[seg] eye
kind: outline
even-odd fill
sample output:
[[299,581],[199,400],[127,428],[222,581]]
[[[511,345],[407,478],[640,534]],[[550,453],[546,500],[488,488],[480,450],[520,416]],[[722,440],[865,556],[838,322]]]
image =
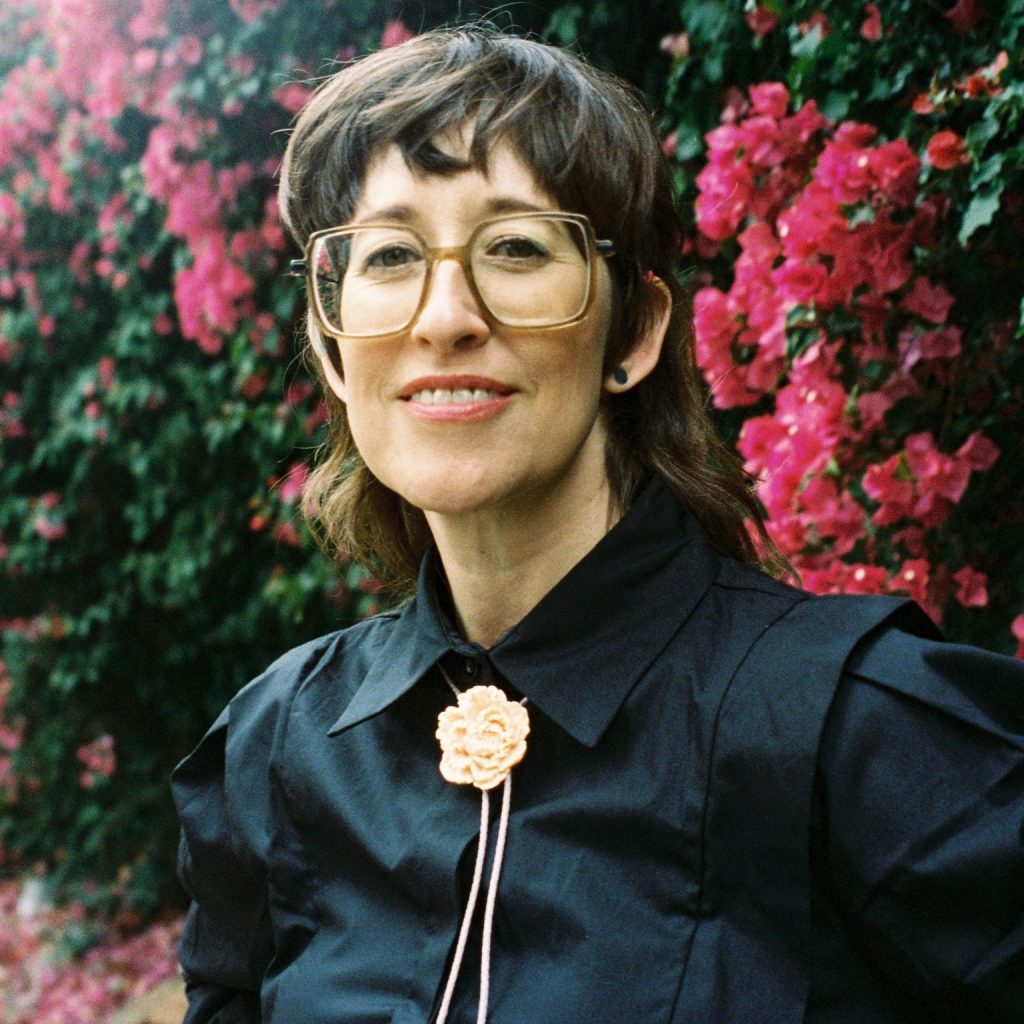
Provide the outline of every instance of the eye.
[[379,273],[404,269],[420,262],[422,258],[420,253],[412,246],[396,243],[392,243],[382,246],[372,252],[362,261],[361,272],[368,274]]
[[530,265],[543,262],[548,258],[548,253],[545,247],[535,240],[523,235],[517,235],[498,238],[488,244],[485,255],[489,260],[504,261],[515,264]]

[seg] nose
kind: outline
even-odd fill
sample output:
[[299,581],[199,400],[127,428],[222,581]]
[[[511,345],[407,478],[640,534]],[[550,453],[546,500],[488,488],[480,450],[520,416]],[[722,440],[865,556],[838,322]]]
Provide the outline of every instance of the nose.
[[426,284],[426,291],[420,311],[410,328],[411,337],[415,340],[445,349],[469,348],[481,344],[491,331],[483,310],[471,287],[465,271],[457,259],[441,259],[434,264],[430,280]]

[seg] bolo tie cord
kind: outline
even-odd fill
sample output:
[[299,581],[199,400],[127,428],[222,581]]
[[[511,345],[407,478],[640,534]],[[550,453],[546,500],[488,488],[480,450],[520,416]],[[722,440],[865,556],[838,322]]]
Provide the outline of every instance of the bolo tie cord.
[[[477,1024],[486,1024],[489,994],[491,951],[494,913],[509,823],[511,788],[511,775],[507,774],[502,785],[502,801],[496,847],[488,882],[481,942],[481,956]],[[450,970],[435,1024],[445,1024],[459,974],[472,921],[480,890],[488,843],[490,803],[488,790],[482,790],[480,824],[477,851],[471,885]],[[439,665],[441,674],[457,698],[460,692],[443,667]]]

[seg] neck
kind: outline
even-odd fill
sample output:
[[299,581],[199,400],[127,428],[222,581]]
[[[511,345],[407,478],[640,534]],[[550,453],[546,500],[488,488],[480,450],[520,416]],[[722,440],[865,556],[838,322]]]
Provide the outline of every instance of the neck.
[[515,625],[591,550],[620,517],[607,480],[603,477],[582,494],[577,486],[564,486],[541,501],[521,499],[512,507],[487,510],[486,514],[471,514],[455,517],[426,513],[447,577],[458,627],[465,638],[488,649]]

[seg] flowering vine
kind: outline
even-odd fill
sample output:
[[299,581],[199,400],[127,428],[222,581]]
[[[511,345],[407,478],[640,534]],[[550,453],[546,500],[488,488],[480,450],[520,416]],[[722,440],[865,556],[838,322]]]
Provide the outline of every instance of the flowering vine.
[[[696,177],[697,248],[736,246],[728,286],[707,284],[694,295],[697,356],[719,408],[741,413],[737,447],[748,471],[756,477],[770,532],[811,590],[909,594],[940,621],[953,605],[972,610],[989,606],[989,573],[1002,570],[960,509],[969,506],[976,477],[997,472],[1008,463],[1003,447],[1008,416],[1021,405],[1006,353],[1015,328],[1012,321],[961,310],[954,253],[986,220],[965,221],[952,241],[956,192],[947,179],[976,160],[962,136],[951,129],[922,133],[924,155],[904,138],[884,140],[872,124],[828,119],[810,98],[793,110],[788,87],[778,82],[750,86],[747,99],[727,110],[727,121],[707,135],[707,161]],[[1005,60],[999,57],[970,89],[958,85],[952,95],[996,96]],[[1004,609],[1024,604],[1017,582],[1003,576],[999,585]],[[1007,506],[986,522],[989,529],[1014,529],[1020,511]],[[1001,417],[989,407],[996,386],[1006,395]],[[876,36],[878,8],[869,11],[867,39]],[[1020,478],[1016,463],[1002,477]]]

